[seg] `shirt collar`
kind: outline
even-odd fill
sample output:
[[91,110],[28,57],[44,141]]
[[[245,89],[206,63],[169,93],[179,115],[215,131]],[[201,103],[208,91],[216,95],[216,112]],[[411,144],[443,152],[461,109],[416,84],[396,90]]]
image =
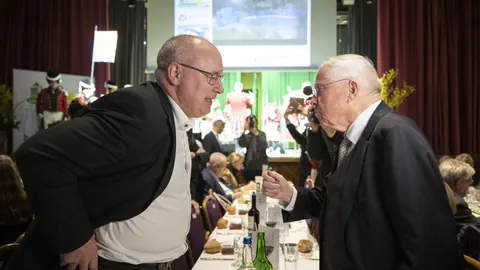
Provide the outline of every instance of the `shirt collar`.
[[167,94],[167,96],[171,104],[173,109],[173,113],[176,121],[178,121],[179,126],[185,129],[185,131],[189,131],[193,126],[193,121],[196,119],[192,118],[188,118],[188,117],[176,102]]
[[353,144],[357,143],[365,128],[368,123],[369,120],[380,103],[382,101],[380,100],[378,101],[377,101],[371,105],[359,115],[349,127],[346,132],[346,136]]

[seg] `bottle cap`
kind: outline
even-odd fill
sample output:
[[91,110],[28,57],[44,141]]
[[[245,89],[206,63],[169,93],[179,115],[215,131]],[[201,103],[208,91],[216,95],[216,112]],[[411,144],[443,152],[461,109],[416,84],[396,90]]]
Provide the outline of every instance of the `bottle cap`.
[[252,238],[249,236],[245,236],[243,242],[243,244],[250,244],[251,246],[252,242]]

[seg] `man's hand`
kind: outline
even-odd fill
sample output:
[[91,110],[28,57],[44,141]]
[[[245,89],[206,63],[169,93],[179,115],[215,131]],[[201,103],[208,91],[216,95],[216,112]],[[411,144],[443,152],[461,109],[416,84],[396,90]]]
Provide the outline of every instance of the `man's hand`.
[[191,159],[193,159],[194,158],[196,154],[194,152],[190,152]]
[[67,266],[66,270],[98,270],[98,262],[97,247],[94,234],[88,242],[79,248],[73,251],[68,253],[60,254],[60,260],[61,266]]
[[203,148],[201,147],[199,148],[198,148],[196,152],[197,154],[206,152],[207,151]]
[[278,199],[282,202],[289,203],[291,199],[293,192],[292,188],[285,178],[281,175],[276,172],[270,171],[265,171],[262,176],[263,176],[263,194],[269,197],[273,198]]
[[191,204],[194,208],[195,214],[199,215],[200,213],[200,207],[199,203],[194,200],[193,201],[192,199]]

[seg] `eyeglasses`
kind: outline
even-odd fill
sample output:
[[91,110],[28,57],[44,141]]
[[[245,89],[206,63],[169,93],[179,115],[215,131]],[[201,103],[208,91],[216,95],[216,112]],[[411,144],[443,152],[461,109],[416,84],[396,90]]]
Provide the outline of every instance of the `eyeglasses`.
[[320,95],[321,96],[324,92],[327,86],[336,83],[341,82],[346,80],[350,81],[350,79],[344,78],[346,79],[342,79],[335,81],[324,84],[319,84],[315,85],[315,86],[312,90],[312,95],[316,97]]
[[224,78],[224,74],[214,73],[208,72],[204,70],[199,69],[189,65],[181,63],[177,63],[180,65],[197,71],[203,74],[207,77],[208,81],[207,80],[208,84],[214,85],[217,81],[218,81],[222,82]]

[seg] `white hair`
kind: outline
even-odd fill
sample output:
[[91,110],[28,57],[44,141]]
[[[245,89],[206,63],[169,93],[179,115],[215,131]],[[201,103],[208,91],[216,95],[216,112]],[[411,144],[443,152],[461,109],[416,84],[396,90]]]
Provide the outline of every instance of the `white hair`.
[[216,168],[223,167],[221,166],[227,164],[227,158],[224,154],[217,152],[215,152],[211,154],[207,166],[211,168]]
[[333,56],[326,60],[322,65],[320,69],[327,69],[323,72],[327,77],[329,82],[344,79],[350,79],[356,82],[360,90],[361,89],[369,89],[370,91],[379,93],[381,91],[381,87],[376,70],[371,60],[360,55],[352,54],[347,54],[345,55]]

